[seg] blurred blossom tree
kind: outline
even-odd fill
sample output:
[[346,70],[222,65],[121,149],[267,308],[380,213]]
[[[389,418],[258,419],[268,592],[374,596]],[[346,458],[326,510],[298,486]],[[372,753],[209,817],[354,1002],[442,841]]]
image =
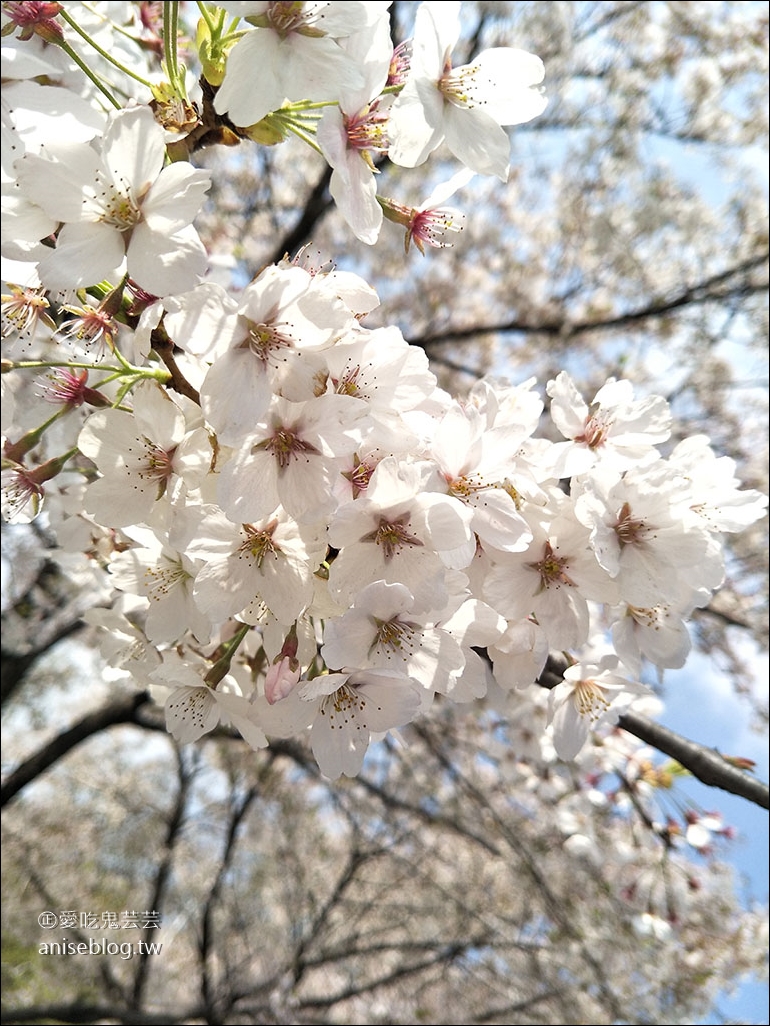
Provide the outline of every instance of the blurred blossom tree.
[[767,973],[768,908],[746,893],[730,863],[734,832],[718,811],[700,809],[680,789],[686,775],[750,802],[763,832],[769,793],[743,752],[711,749],[660,726],[669,670],[686,668],[691,651],[708,657],[757,732],[767,730],[767,694],[759,666],[767,652],[767,7],[755,2],[3,3],[3,834],[3,1023],[633,1023],[724,1022],[719,996]]

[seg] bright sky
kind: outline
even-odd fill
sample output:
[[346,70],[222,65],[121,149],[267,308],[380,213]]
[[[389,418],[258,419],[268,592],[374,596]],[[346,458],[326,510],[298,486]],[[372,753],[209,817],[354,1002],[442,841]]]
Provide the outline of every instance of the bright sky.
[[[748,705],[734,694],[730,685],[706,657],[693,654],[683,670],[666,672],[665,681],[665,708],[659,719],[663,724],[691,739],[717,749],[727,755],[738,755],[755,760],[757,776],[766,782],[770,778],[767,735],[751,730],[751,717]],[[704,785],[692,779],[676,784],[681,793],[691,798],[707,810],[719,810],[726,824],[736,828],[737,838],[724,849],[723,856],[746,878],[745,899],[766,904],[768,900],[768,878],[770,871],[770,845],[768,835],[768,812],[745,800]],[[735,1023],[767,1025],[770,1017],[768,983],[742,982],[733,996],[720,998],[716,1008]],[[767,688],[768,674],[768,659],[765,654],[753,660],[756,686]],[[701,1026],[710,1026],[716,1020],[712,1017],[702,1021]]]

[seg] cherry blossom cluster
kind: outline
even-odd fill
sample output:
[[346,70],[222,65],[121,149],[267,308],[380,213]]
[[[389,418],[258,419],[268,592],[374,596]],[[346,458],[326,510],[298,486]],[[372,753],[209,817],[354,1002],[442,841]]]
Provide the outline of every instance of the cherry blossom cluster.
[[[150,83],[151,65],[126,67],[131,99],[110,109],[108,87],[73,74],[72,11],[98,42],[123,6],[4,3],[3,215],[3,511],[8,521],[30,521],[43,507],[62,553],[87,553],[93,589],[105,598],[88,613],[109,664],[163,701],[169,731],[184,743],[228,723],[255,749],[275,738],[307,736],[324,775],[357,775],[371,741],[408,724],[437,701],[488,701],[535,726],[539,757],[576,758],[596,727],[651,692],[640,680],[645,662],[661,669],[683,666],[690,648],[687,616],[708,602],[724,577],[723,534],[741,530],[763,514],[766,497],[740,487],[732,460],[717,457],[703,436],[670,448],[671,415],[663,398],[635,398],[631,383],[612,379],[587,400],[564,372],[538,392],[535,382],[480,381],[460,400],[441,390],[425,356],[394,327],[367,329],[364,318],[379,304],[374,288],[354,274],[286,257],[237,292],[218,283],[194,223],[209,187],[209,174],[189,162],[202,131],[274,144],[303,125],[332,167],[331,192],[355,236],[373,245],[385,218],[405,227],[407,244],[442,246],[459,219],[432,206],[474,173],[508,177],[508,126],[532,119],[544,109],[541,61],[519,50],[488,49],[469,66],[452,68],[451,53],[459,34],[459,3],[420,4],[411,53],[390,43],[386,3],[227,3],[202,8],[195,42],[206,88],[199,108],[187,99],[184,70],[164,35],[166,81]],[[443,143],[464,166],[438,199],[410,209],[376,194],[377,154],[409,168],[420,165]],[[552,650],[571,664],[547,698],[536,683]],[[150,17],[140,30],[157,40]],[[105,39],[98,60],[114,52]]]

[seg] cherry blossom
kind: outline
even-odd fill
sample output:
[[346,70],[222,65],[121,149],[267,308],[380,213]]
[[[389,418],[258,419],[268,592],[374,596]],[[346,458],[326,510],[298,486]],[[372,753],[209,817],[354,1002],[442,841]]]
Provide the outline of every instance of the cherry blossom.
[[268,736],[284,737],[296,734],[309,726],[312,751],[322,773],[333,780],[341,775],[354,776],[359,773],[373,736],[384,734],[411,721],[423,707],[422,689],[418,683],[405,675],[377,669],[348,669],[342,672],[326,674],[301,682],[284,698],[272,705],[258,705],[260,723]]
[[356,423],[366,412],[356,400],[348,396],[324,395],[301,403],[292,403],[279,397],[273,398],[266,415],[257,422],[254,432],[247,437],[242,446],[222,468],[219,480],[219,502],[226,514],[236,522],[251,522],[269,514],[280,505],[300,521],[311,522],[330,512],[336,504],[332,484],[342,467],[343,458],[353,452],[357,444]]
[[544,76],[544,67],[539,58],[522,50],[502,47],[482,51],[471,64],[452,68],[451,55],[460,33],[460,3],[443,1],[439,3],[423,2],[417,10],[410,73],[404,88],[393,106],[390,123],[391,141],[389,155],[395,163],[408,167],[419,166],[443,141],[461,162],[478,174],[493,174],[504,181],[508,179],[510,146],[507,134],[501,126],[524,123],[541,114],[547,103],[539,88]]
[[596,393],[590,406],[583,400],[568,374],[562,371],[554,380],[548,382],[546,390],[551,400],[550,415],[558,430],[572,442],[554,444],[552,452],[555,477],[564,478],[585,472],[598,462],[605,465],[609,460],[618,471],[628,469],[640,461],[657,456],[656,446],[669,439],[672,416],[666,402],[661,396],[651,396],[642,400],[634,400],[631,382],[611,379]]
[[636,698],[653,694],[648,687],[637,681],[629,680],[620,673],[621,664],[615,656],[605,656],[598,663],[582,662],[574,664],[565,670],[562,681],[549,694],[549,721],[553,728],[553,739],[557,754],[564,760],[573,760],[588,740],[589,732],[601,723],[616,723],[620,715]]
[[193,598],[193,586],[196,568],[188,554],[177,551],[157,537],[153,531],[135,529],[131,532],[141,544],[117,553],[110,561],[111,580],[118,590],[147,597],[148,603],[143,632],[153,644],[174,643],[189,631],[196,640],[205,643],[210,639],[211,621],[200,612]]
[[695,522],[682,520],[686,502],[674,469],[661,462],[646,468],[634,468],[619,479],[598,467],[577,481],[575,515],[591,532],[591,543],[599,563],[617,583],[620,598],[634,606],[651,607],[661,602],[671,602],[683,608],[689,602],[696,603],[700,589],[714,590],[723,579],[723,564],[718,546],[714,546],[708,532]]
[[166,724],[169,733],[181,744],[194,742],[220,725],[233,725],[254,750],[267,746],[267,739],[253,718],[253,707],[242,695],[235,679],[227,674],[215,687],[206,683],[195,667],[184,664],[175,652],[167,653],[162,664],[150,674],[152,681],[166,693],[164,704]]
[[425,464],[400,464],[392,457],[385,457],[375,469],[364,497],[351,501],[338,508],[329,525],[329,541],[339,552],[332,564],[329,577],[330,591],[340,602],[350,601],[364,585],[378,580],[405,584],[420,606],[431,608],[446,601],[445,568],[455,563],[455,552],[462,553],[461,565],[472,559],[470,527],[472,513],[451,496],[425,490]]
[[357,597],[354,607],[326,627],[321,653],[327,665],[336,668],[350,665],[375,667],[398,671],[417,680],[429,690],[460,674],[466,663],[460,645],[450,633],[428,623],[422,623],[420,617],[410,615],[415,599],[404,585],[376,581],[362,590]]
[[251,126],[282,105],[285,100],[338,100],[342,91],[359,87],[363,81],[363,73],[355,58],[339,44],[387,13],[388,3],[370,2],[283,3],[270,0],[254,0],[254,2],[226,2],[219,4],[232,14],[244,18],[253,28],[246,31],[228,55],[224,78],[215,100],[216,112],[227,115],[238,126]]
[[203,507],[193,538],[186,547],[187,554],[202,562],[196,575],[193,590],[195,601],[207,619],[221,622],[237,613],[251,623],[255,607],[262,602],[280,623],[290,626],[311,605],[314,596],[313,575],[324,558],[327,546],[319,525],[300,525],[280,507],[263,519],[236,525],[215,507]]
[[387,20],[379,19],[370,27],[349,37],[344,46],[345,51],[358,57],[364,80],[359,88],[343,89],[338,107],[327,107],[317,131],[317,142],[333,171],[330,182],[330,191],[335,203],[358,239],[372,246],[377,240],[384,214],[377,198],[375,157],[388,151],[387,121],[391,97],[379,96],[386,83],[393,49]]
[[79,435],[78,445],[82,453],[94,461],[102,476],[87,488],[83,506],[97,518],[121,527],[146,521],[151,515],[154,504],[189,473],[193,480],[203,470],[210,456],[207,434],[193,423],[189,431],[184,409],[169,397],[167,392],[152,382],[144,382],[134,390],[134,407],[131,413],[116,409],[99,410],[90,416]]
[[191,224],[200,207],[209,184],[209,173],[179,162],[163,167],[165,157],[164,134],[148,107],[134,107],[112,113],[101,141],[101,151],[84,144],[51,142],[41,147],[39,155],[27,153],[18,164],[20,189],[51,217],[62,223],[55,250],[38,262],[40,278],[50,289],[67,289],[96,284],[106,278],[117,280],[126,261],[128,273],[140,286],[157,293],[181,291],[195,284],[206,268],[205,250]]
[[[203,68],[202,97],[172,45],[164,52],[163,84],[147,79],[153,61],[141,55],[107,72],[110,39],[121,54],[132,45],[99,10],[82,13],[101,43],[90,76],[30,30],[4,48],[3,145],[3,314],[3,513],[11,522],[41,520],[58,542],[57,560],[85,558],[94,593],[113,605],[87,611],[112,678],[152,689],[178,742],[195,742],[221,724],[234,726],[255,749],[272,737],[308,738],[323,775],[357,775],[372,741],[428,712],[432,702],[484,703],[485,715],[511,717],[522,776],[566,758],[584,773],[610,774],[627,767],[639,748],[609,731],[625,708],[650,694],[641,677],[683,665],[690,649],[688,618],[717,592],[725,574],[724,535],[754,525],[767,508],[766,496],[741,486],[734,464],[701,435],[671,443],[673,413],[661,395],[637,395],[631,381],[611,378],[585,400],[568,371],[556,368],[546,386],[485,376],[456,398],[440,387],[426,354],[382,314],[373,285],[307,249],[245,273],[234,238],[225,257],[207,253],[194,225],[211,178],[193,166],[199,149],[217,142],[281,145],[290,127],[331,169],[331,194],[356,238],[374,246],[386,219],[405,231],[405,249],[441,250],[464,225],[463,212],[445,204],[478,174],[508,177],[510,146],[506,127],[528,121],[545,110],[542,61],[523,50],[495,46],[457,69],[451,61],[461,33],[459,3],[420,3],[413,46],[392,46],[387,3],[265,3],[221,4],[234,22],[206,8],[194,46]],[[378,194],[380,157],[411,169],[444,145],[465,166],[424,179],[445,179],[417,206]],[[560,808],[565,847],[576,859],[598,858],[581,802],[607,800],[594,781],[588,795]],[[546,698],[554,649],[571,664]],[[708,824],[693,821],[691,834],[702,847]],[[150,51],[161,37],[135,26]],[[389,170],[389,184],[413,181]]]
[[379,197],[379,202],[387,219],[406,228],[404,243],[405,252],[408,253],[412,240],[420,252],[425,256],[425,246],[432,248],[447,248],[453,244],[447,239],[447,234],[456,234],[462,231],[464,227],[465,215],[458,208],[443,206],[455,193],[470,181],[475,173],[464,167],[447,181],[438,185],[430,194],[423,203],[416,207],[408,207],[397,203],[391,199]]
[[615,582],[599,564],[590,546],[588,530],[574,520],[574,516],[564,513],[544,522],[533,522],[533,539],[525,552],[498,555],[485,583],[484,596],[489,603],[509,620],[518,621],[531,616],[540,624],[551,646],[558,650],[577,648],[587,640],[590,628],[588,600],[610,602],[616,588]]

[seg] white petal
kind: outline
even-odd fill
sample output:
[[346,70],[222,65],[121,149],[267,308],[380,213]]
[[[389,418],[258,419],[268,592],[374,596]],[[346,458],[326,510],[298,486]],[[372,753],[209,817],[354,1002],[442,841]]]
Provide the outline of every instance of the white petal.
[[509,171],[510,153],[510,141],[506,132],[494,119],[481,108],[461,108],[447,103],[444,119],[445,141],[451,152],[469,168],[479,174],[495,175],[503,181],[507,181]]
[[149,107],[135,107],[118,111],[112,115],[103,139],[103,159],[117,189],[123,195],[130,196],[137,201],[141,200],[162,169],[165,156],[164,133]]
[[165,167],[151,187],[142,204],[142,213],[144,221],[154,230],[173,234],[181,228],[191,223],[200,210],[205,195],[211,184],[209,171],[194,169],[184,162],[178,162]]
[[165,706],[166,727],[178,743],[186,743],[194,741],[212,730],[218,725],[220,717],[216,702],[210,689],[204,686],[193,688],[183,686],[172,693],[167,700]]
[[207,264],[206,252],[196,232],[191,226],[169,236],[162,231],[154,231],[148,225],[141,223],[134,228],[128,251],[128,271],[132,279],[142,288],[153,295],[160,296],[171,293],[184,292],[196,286],[205,272]]
[[105,223],[65,224],[59,234],[56,249],[39,262],[38,271],[41,280],[50,290],[62,290],[85,287],[97,284],[106,278],[116,279],[125,256],[123,236],[115,229]]
[[228,55],[224,79],[215,99],[215,111],[220,114],[227,114],[235,125],[245,127],[255,124],[271,111],[281,106],[284,96],[278,77],[280,62],[280,41],[273,31],[257,30],[243,36]]
[[[472,66],[479,69],[475,76],[474,98],[484,99],[484,109],[499,125],[515,125],[527,122],[540,115],[547,105],[547,99],[536,86],[543,81],[545,70],[542,60],[537,56],[517,48],[500,47],[483,51],[472,61]],[[488,92],[479,93],[482,83],[488,83]]]

